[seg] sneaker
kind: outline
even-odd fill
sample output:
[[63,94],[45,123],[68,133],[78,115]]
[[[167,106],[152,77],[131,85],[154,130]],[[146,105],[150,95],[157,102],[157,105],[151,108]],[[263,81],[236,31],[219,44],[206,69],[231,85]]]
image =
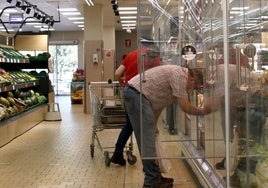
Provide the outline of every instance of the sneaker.
[[126,161],[123,156],[123,152],[120,152],[116,151],[112,154],[114,155],[110,158],[110,162],[115,163],[113,164],[117,164],[121,166],[125,166],[126,165]]
[[221,162],[216,163],[216,166],[215,164],[216,169],[221,170],[225,169],[224,162],[225,164],[225,158],[223,158]]

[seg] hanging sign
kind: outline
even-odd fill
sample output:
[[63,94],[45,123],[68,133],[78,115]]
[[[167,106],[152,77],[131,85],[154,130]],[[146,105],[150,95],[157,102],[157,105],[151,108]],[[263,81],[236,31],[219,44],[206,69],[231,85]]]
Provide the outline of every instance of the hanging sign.
[[196,50],[193,46],[189,45],[186,45],[186,46],[182,48],[182,56],[185,60],[190,61],[188,60],[193,60],[196,56]]

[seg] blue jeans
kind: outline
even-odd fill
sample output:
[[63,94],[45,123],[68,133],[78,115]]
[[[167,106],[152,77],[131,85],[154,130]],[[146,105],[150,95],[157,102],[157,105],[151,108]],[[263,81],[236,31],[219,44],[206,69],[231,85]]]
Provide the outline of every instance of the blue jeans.
[[123,152],[125,146],[128,140],[131,135],[133,130],[127,113],[126,114],[126,123],[122,129],[119,135],[118,139],[116,143],[116,146],[115,151],[122,152]]
[[[161,182],[161,174],[159,166],[156,163],[155,159],[151,159],[156,157],[155,140],[156,135],[155,130],[155,116],[150,103],[144,96],[139,94],[138,92],[128,87],[124,87],[124,101],[127,113],[129,116],[130,121],[135,134],[135,136],[138,146],[138,148],[142,158],[143,170],[145,174],[144,184],[150,185]],[[141,96],[142,110],[141,114],[140,111],[140,96]],[[141,115],[142,113],[142,125],[141,122]]]

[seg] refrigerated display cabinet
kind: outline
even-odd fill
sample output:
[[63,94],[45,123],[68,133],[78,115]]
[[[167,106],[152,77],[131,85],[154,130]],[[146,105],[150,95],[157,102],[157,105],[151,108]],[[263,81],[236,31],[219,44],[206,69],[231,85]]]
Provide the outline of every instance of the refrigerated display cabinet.
[[[212,104],[216,98],[221,100],[221,105],[212,113],[202,116],[192,116],[181,111],[179,106],[175,106],[174,118],[176,129],[176,137],[166,138],[166,142],[177,143],[181,154],[167,157],[173,160],[185,159],[203,187],[268,187],[268,174],[264,173],[268,170],[268,125],[268,87],[266,54],[268,47],[268,1],[264,0],[216,0],[212,1],[192,0],[171,0],[167,1],[157,0],[138,0],[138,38],[152,38],[161,50],[161,57],[164,64],[175,64],[190,68],[198,68],[202,70],[204,75],[204,84],[202,89],[189,91],[189,102],[199,106]],[[140,67],[142,64],[142,58],[140,58]],[[143,152],[140,157],[144,157]]]

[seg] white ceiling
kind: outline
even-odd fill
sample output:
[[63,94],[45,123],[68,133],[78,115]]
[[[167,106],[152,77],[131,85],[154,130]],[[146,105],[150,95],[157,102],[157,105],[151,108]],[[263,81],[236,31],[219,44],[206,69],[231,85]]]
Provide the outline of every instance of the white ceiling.
[[[58,8],[77,8],[83,16],[84,13],[83,10],[84,5],[86,5],[85,0],[26,0],[30,3],[37,6],[38,9],[42,11],[48,15],[53,17],[55,21],[53,28],[56,31],[75,31],[82,30],[78,26],[64,16],[58,12]],[[115,26],[117,30],[121,28],[117,21],[119,20],[119,16],[115,16],[114,13],[111,2],[111,0],[93,0],[94,4],[99,4],[103,6],[103,18],[104,18],[103,22],[104,26]],[[6,11],[4,11],[0,19],[4,22],[4,24],[9,30],[13,29],[16,31],[20,24],[12,24],[6,23],[9,21],[9,17],[4,15]],[[118,7],[132,6],[136,6],[136,0],[118,0]],[[22,26],[22,31],[31,31],[36,32],[40,31],[40,28],[36,28],[32,25],[26,24]],[[8,6],[13,6],[16,4],[16,0],[14,0],[10,3],[6,2],[6,0],[1,0],[0,6],[0,10]],[[14,9],[20,11],[19,7]],[[32,10],[29,15],[33,14]],[[43,23],[44,27],[47,25]],[[26,13],[25,16],[29,16]]]

